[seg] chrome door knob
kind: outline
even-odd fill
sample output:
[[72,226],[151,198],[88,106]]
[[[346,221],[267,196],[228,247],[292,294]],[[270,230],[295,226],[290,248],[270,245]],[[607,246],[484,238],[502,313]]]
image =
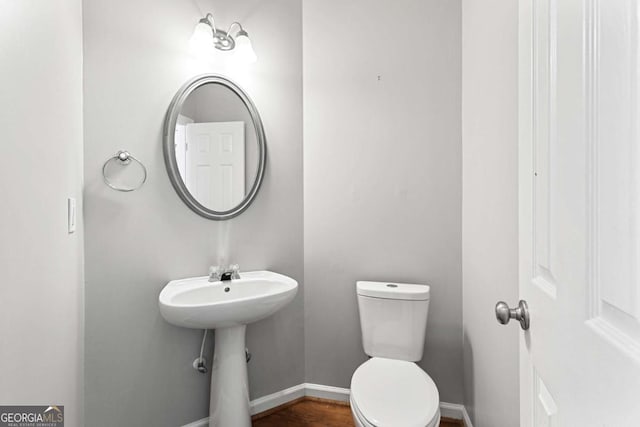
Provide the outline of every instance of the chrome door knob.
[[500,324],[507,325],[511,319],[519,320],[522,330],[528,330],[530,325],[530,318],[526,301],[520,300],[517,308],[510,308],[505,302],[501,301],[496,304],[495,310],[496,318]]

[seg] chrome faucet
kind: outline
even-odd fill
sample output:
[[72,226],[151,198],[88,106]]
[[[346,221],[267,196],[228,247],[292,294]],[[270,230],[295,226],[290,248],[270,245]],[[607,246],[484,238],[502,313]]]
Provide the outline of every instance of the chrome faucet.
[[222,281],[229,281],[233,280],[240,279],[239,268],[239,264],[231,264],[227,268],[219,266],[211,266],[209,270],[209,282]]

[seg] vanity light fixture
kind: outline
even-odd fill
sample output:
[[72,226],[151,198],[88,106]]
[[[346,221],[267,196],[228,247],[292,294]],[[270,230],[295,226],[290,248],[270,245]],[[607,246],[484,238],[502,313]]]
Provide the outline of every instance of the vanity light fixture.
[[[255,62],[257,58],[247,33],[239,22],[233,22],[226,31],[216,28],[214,18],[211,13],[207,13],[207,15],[199,21],[195,28],[191,41],[194,46],[200,50],[208,48],[212,45],[217,49],[223,51],[234,51],[235,57],[243,62],[250,63]],[[237,32],[232,37],[231,32],[237,26]]]

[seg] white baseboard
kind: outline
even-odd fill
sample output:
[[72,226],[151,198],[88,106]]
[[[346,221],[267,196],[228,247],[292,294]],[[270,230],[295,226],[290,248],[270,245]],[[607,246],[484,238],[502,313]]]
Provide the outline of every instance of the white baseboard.
[[[260,413],[300,398],[306,396],[307,386],[309,384],[304,383],[255,399],[250,402],[250,414],[253,415]],[[208,417],[207,417],[183,426],[181,427],[208,427]],[[326,388],[333,389],[333,387],[321,386],[316,386],[319,388]]]
[[454,419],[463,420],[466,427],[473,427],[469,416],[464,405],[460,404],[455,404],[444,402],[440,402],[440,408],[441,416]]
[[466,427],[473,427],[470,417],[465,406],[464,411],[464,416],[463,420],[465,424]]
[[208,422],[209,418],[207,417],[202,419],[201,419],[182,426],[183,427],[208,427]]
[[336,401],[349,402],[350,391],[349,389],[330,386],[308,383],[304,384],[305,396],[332,400]]
[[305,384],[300,384],[295,386],[261,397],[250,402],[250,411],[251,415],[257,414],[305,396],[306,395]]
[[[250,414],[254,415],[268,410],[305,396],[347,402],[349,401],[350,389],[309,383],[303,383],[259,398],[250,402]],[[463,420],[467,427],[473,427],[468,414],[464,405],[441,402],[440,405],[441,416],[450,418]],[[208,427],[208,417],[193,422],[181,427]]]

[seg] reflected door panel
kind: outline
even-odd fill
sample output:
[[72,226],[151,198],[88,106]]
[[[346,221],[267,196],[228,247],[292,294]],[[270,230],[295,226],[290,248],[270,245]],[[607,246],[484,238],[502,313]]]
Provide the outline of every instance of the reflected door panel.
[[186,183],[189,190],[203,206],[213,206],[220,211],[229,210],[242,201],[245,195],[245,123],[240,121],[229,122],[191,123],[186,125]]
[[180,175],[184,182],[186,178],[185,172],[186,170],[186,125],[194,121],[190,118],[179,114],[177,122],[175,132],[174,144],[177,164]]

